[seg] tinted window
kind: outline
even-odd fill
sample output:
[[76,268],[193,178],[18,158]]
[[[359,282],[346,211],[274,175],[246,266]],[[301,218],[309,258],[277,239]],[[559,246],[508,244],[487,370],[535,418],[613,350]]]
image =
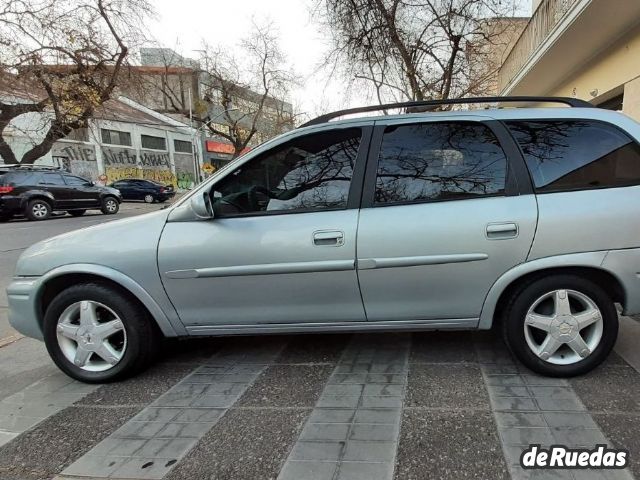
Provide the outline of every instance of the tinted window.
[[62,175],[54,173],[43,173],[41,179],[40,184],[49,185],[66,185],[62,177]]
[[520,121],[507,123],[523,151],[527,165],[532,175],[536,191],[543,192],[597,188],[631,185],[640,183],[640,147],[629,137],[617,128],[603,123],[583,120],[564,120],[560,121]]
[[141,142],[142,148],[161,150],[166,150],[166,140],[164,137],[160,137],[147,135],[141,135]]
[[22,186],[28,186],[37,185],[40,181],[40,173],[36,172],[17,172],[12,174],[10,172],[7,176],[7,182],[10,184]]
[[89,181],[79,177],[73,176],[65,176],[65,181],[67,185],[76,186],[85,186],[89,183],[91,183]]
[[131,134],[128,132],[113,130],[101,129],[102,142],[107,144],[122,145],[131,146]]
[[243,165],[216,184],[213,192],[214,207],[217,213],[227,214],[234,213],[250,213],[270,211],[285,211],[315,209],[346,208],[350,182],[361,138],[361,130],[354,128],[307,135],[281,145]]
[[489,128],[481,124],[459,122],[455,123],[433,123],[393,126],[386,127],[379,156],[375,198],[377,204],[471,198],[504,193],[507,164],[505,155],[497,140]]

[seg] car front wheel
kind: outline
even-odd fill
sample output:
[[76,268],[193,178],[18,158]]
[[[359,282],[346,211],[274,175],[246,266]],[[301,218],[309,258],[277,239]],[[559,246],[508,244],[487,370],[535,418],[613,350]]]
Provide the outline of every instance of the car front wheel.
[[102,213],[107,215],[116,214],[119,210],[119,203],[116,198],[111,196],[107,196],[102,200],[102,204],[101,209]]
[[144,197],[145,204],[146,203],[152,203],[156,200],[155,199],[154,195],[150,194],[146,194]]
[[57,295],[46,310],[44,321],[44,337],[47,349],[52,359],[61,370],[74,379],[89,383],[109,382],[125,378],[145,368],[153,360],[159,335],[144,309],[129,297],[117,289],[98,283],[89,283],[70,287]]
[[520,288],[510,299],[504,312],[503,327],[506,342],[516,357],[532,370],[545,375],[559,377],[568,377],[586,373],[602,363],[614,346],[618,331],[618,317],[613,301],[603,289],[589,280],[573,275],[554,275],[534,281]]

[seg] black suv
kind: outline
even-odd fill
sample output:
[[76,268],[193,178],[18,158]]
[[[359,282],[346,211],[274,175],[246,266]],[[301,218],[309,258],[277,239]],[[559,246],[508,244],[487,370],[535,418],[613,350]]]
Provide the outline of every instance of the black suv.
[[165,185],[154,181],[143,179],[121,179],[108,186],[118,189],[121,193],[124,200],[143,200],[147,203],[152,203],[156,201],[163,202],[171,198],[175,195],[175,191],[173,185]]
[[116,214],[119,210],[119,206],[122,200],[120,192],[116,189],[104,186],[99,186],[88,180],[61,170],[56,169],[15,167],[15,168],[0,167],[0,221],[6,221],[17,215],[23,215],[32,220],[43,220],[49,218],[53,211],[66,211],[73,216],[81,216],[89,209],[99,209],[105,214]]

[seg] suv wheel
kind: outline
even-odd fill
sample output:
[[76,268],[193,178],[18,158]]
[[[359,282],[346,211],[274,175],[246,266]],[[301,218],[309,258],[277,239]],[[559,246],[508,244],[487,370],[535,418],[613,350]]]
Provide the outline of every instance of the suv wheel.
[[52,207],[47,201],[40,199],[35,199],[28,202],[25,212],[26,217],[30,220],[43,220],[48,219],[51,215],[52,211]]
[[152,203],[156,200],[155,199],[154,195],[150,194],[146,194],[144,197],[145,204],[146,203]]
[[44,338],[48,352],[58,367],[68,375],[78,380],[89,383],[109,382],[127,377],[141,370],[148,365],[155,355],[158,334],[144,310],[135,302],[118,290],[101,284],[89,283],[68,288],[56,296],[47,309],[44,320]]
[[116,198],[112,196],[108,196],[103,198],[102,203],[101,210],[103,214],[116,214],[119,210],[119,204]]
[[596,284],[583,278],[571,275],[553,275],[535,281],[524,286],[511,297],[505,310],[503,321],[505,340],[515,356],[533,371],[550,376],[573,376],[585,373],[593,369],[605,359],[615,344],[618,331],[618,316],[613,302],[606,292]]
[[78,217],[84,215],[86,212],[86,210],[82,209],[84,210],[71,210],[66,213],[68,213],[72,216],[74,217]]

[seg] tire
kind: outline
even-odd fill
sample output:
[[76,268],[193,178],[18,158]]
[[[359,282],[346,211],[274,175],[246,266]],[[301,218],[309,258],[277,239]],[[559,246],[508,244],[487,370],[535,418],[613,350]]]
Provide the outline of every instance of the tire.
[[552,377],[569,377],[587,373],[604,361],[614,346],[618,332],[618,316],[613,301],[601,287],[586,279],[573,275],[551,275],[525,284],[515,291],[506,304],[502,320],[504,338],[512,353],[526,366],[535,372]]
[[154,195],[150,194],[146,194],[144,197],[144,202],[150,204],[155,202],[156,200]]
[[[43,328],[46,347],[55,364],[65,373],[74,379],[87,383],[104,383],[123,379],[141,371],[153,361],[157,350],[160,334],[145,310],[135,301],[118,289],[99,283],[87,283],[71,286],[57,295],[46,310]],[[120,320],[121,331],[113,333],[107,340],[112,349],[105,351],[117,353],[109,363],[93,351],[101,343],[98,330],[79,330],[83,326],[78,316],[84,305],[94,305],[101,325],[114,321]],[[87,362],[82,366],[76,365],[73,360],[77,359],[82,341],[86,347],[83,352],[92,351],[86,359],[81,354],[79,362]],[[68,327],[70,332],[75,326],[77,332],[75,341],[62,332],[63,327]]]
[[71,210],[66,213],[68,213],[72,216],[74,217],[78,217],[84,215],[86,212],[86,210],[82,209],[84,210]]
[[119,202],[115,197],[111,196],[105,196],[102,200],[101,210],[103,214],[108,215],[112,215],[118,213],[119,209]]
[[46,201],[42,199],[35,199],[28,202],[25,211],[25,215],[29,220],[36,221],[45,220],[50,217],[52,212],[52,208],[50,204]]

